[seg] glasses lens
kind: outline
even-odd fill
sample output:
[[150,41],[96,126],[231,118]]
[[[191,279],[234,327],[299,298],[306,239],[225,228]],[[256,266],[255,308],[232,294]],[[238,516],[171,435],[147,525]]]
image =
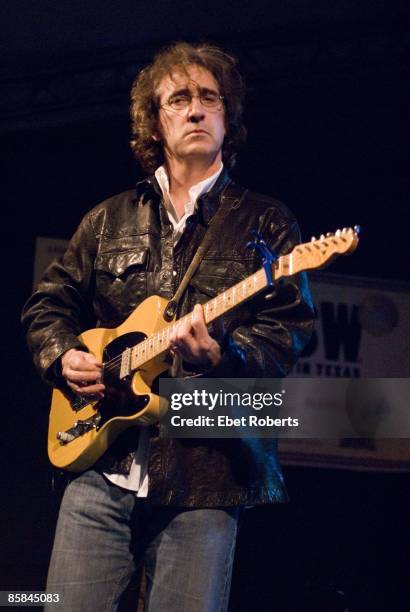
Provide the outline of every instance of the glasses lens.
[[201,103],[205,106],[210,108],[214,108],[220,104],[220,96],[215,93],[209,92],[201,95],[200,100],[201,98]]
[[190,96],[183,94],[179,94],[181,95],[171,96],[171,97],[168,101],[168,105],[172,108],[176,110],[182,110],[188,107],[191,101],[191,96]]

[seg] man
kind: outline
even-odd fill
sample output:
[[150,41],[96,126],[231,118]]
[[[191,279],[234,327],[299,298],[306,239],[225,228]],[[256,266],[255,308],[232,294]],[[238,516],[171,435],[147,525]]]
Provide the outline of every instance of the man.
[[[133,151],[146,171],[155,174],[132,190],[105,201],[85,216],[61,261],[51,264],[36,292],[24,307],[23,320],[36,364],[47,382],[67,387],[83,398],[102,398],[106,392],[101,364],[76,338],[87,327],[117,327],[145,297],[155,294],[171,299],[224,197],[234,203],[178,304],[177,318],[194,310],[192,320],[178,326],[171,339],[169,350],[174,357],[174,374],[218,376],[271,377],[286,375],[311,334],[313,310],[304,277],[293,277],[223,316],[223,324],[208,332],[200,305],[261,267],[256,254],[244,248],[257,229],[277,253],[289,252],[299,240],[298,225],[289,211],[275,200],[234,187],[228,175],[245,132],[242,122],[242,82],[233,58],[214,46],[179,43],[161,52],[136,78],[132,90]],[[211,612],[227,609],[238,518],[241,507],[287,500],[274,440],[182,440],[161,438],[156,427],[127,430],[97,464],[68,484],[62,502],[48,578],[47,591],[61,593],[65,610],[113,610],[143,557],[147,580],[147,611]]]

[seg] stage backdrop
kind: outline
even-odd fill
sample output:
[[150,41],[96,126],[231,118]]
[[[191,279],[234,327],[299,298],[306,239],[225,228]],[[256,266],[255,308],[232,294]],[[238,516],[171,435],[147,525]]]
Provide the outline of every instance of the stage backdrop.
[[[379,280],[342,276],[319,272],[310,274],[310,285],[317,311],[317,320],[312,340],[290,376],[317,378],[326,377],[375,378],[408,378],[410,374],[410,285]],[[363,438],[320,440],[280,440],[282,462],[286,464],[358,469],[363,470],[410,470],[410,440],[406,438],[392,440],[372,438]],[[335,399],[321,396],[318,402],[313,382],[310,396],[303,399],[310,411],[315,405],[319,411],[328,402],[330,407]]]

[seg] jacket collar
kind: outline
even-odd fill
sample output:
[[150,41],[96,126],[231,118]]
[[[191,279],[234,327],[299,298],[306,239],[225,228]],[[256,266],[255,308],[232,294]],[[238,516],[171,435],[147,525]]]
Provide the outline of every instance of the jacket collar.
[[135,190],[135,201],[141,204],[145,204],[149,200],[151,195],[158,194],[161,198],[161,190],[154,176],[150,176],[136,183]]

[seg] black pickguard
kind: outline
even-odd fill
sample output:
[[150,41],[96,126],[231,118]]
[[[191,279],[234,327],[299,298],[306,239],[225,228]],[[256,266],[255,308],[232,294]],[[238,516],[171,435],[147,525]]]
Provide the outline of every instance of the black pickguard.
[[110,343],[105,348],[103,354],[104,369],[103,382],[106,386],[105,397],[95,407],[101,415],[100,427],[106,422],[111,419],[118,416],[131,416],[144,408],[149,400],[147,395],[136,396],[131,389],[131,385],[132,375],[120,380],[120,355],[125,349],[133,347],[142,341],[146,339],[146,335],[140,332],[132,332],[121,336]]
[[[120,416],[126,417],[131,416],[144,408],[149,401],[149,397],[145,395],[136,396],[131,389],[132,374],[120,380],[121,353],[126,349],[133,347],[142,341],[146,339],[146,335],[140,332],[132,332],[121,336],[111,342],[104,348],[103,355],[104,370],[103,373],[103,379],[106,389],[104,398],[94,405],[94,409],[99,413],[101,417],[98,428],[111,419]],[[72,407],[76,412],[90,403],[75,395],[71,400]]]

